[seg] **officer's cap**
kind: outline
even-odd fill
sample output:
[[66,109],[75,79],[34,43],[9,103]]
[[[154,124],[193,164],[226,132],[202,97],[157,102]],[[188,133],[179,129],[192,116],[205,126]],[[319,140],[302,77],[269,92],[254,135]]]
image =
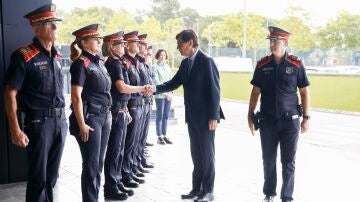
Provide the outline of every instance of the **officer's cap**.
[[24,18],[26,18],[29,20],[31,25],[38,23],[48,22],[61,21],[62,21],[61,19],[57,18],[56,19],[55,13],[56,9],[56,5],[54,4],[48,4],[41,6],[41,7],[34,10],[24,16]]
[[267,39],[275,40],[284,39],[288,39],[291,34],[291,33],[281,28],[274,26],[269,26],[268,29],[270,33],[267,37]]
[[78,40],[82,39],[86,37],[101,38],[103,37],[99,35],[101,34],[98,32],[99,24],[92,24],[87,26],[86,26],[73,32],[72,35],[76,36],[77,41]]
[[146,37],[147,39],[147,34],[142,34],[138,36],[139,39],[141,44],[147,44]]
[[124,39],[123,34],[124,36],[124,31],[120,31],[109,35],[104,36],[104,42],[114,42],[113,44],[115,45],[126,42]]
[[140,41],[138,37],[138,31],[134,31],[124,34],[124,40],[128,42],[138,42]]

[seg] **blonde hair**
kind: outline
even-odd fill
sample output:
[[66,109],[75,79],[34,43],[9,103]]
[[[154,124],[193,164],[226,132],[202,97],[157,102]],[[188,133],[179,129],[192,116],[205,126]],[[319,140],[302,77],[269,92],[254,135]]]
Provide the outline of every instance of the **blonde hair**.
[[111,41],[107,42],[103,42],[102,47],[102,55],[106,57],[114,57],[113,50],[112,52],[112,47],[114,43]]
[[83,49],[81,44],[81,40],[75,40],[75,41],[71,43],[70,50],[70,58],[73,62],[74,61],[80,57],[82,49]]

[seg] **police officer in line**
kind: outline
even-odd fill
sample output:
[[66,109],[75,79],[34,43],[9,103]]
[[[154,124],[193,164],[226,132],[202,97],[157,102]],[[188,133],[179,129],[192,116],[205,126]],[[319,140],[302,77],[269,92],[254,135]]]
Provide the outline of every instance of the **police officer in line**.
[[[133,173],[134,163],[135,163],[134,154],[137,143],[138,137],[140,133],[140,126],[142,117],[143,97],[143,93],[131,93],[131,97],[128,101],[127,107],[132,118],[132,122],[128,125],[126,135],[125,141],[124,156],[122,168],[122,181],[124,186],[134,188],[138,187],[140,182],[140,184],[145,182],[145,180],[140,178]],[[120,59],[125,68],[129,78],[129,82],[131,86],[142,86],[141,83],[139,73],[140,75],[140,63],[136,57],[136,55],[139,51],[139,46],[138,31],[132,31],[124,35],[124,39],[128,42],[125,45],[125,55]],[[148,171],[140,168],[139,171],[143,173]]]
[[[27,148],[28,165],[28,180],[26,192],[26,201],[53,201],[53,186],[55,186],[67,131],[67,125],[64,110],[65,103],[63,92],[63,77],[59,60],[60,55],[54,47],[54,42],[57,37],[57,27],[56,22],[61,20],[55,17],[56,6],[53,4],[47,4],[23,16],[29,20],[35,35],[32,43],[28,45],[18,48],[12,55],[10,65],[6,74],[5,101],[11,136],[12,143],[20,147]],[[17,95],[19,99],[17,102]]]
[[[265,181],[263,187],[263,192],[265,196],[264,202],[272,202],[276,193],[277,177],[276,168],[277,148],[280,143],[280,148],[282,168],[282,175],[283,181],[281,191],[281,198],[283,202],[288,202],[293,200],[295,160],[299,132],[304,133],[308,130],[309,122],[309,101],[310,97],[308,88],[309,83],[303,63],[298,57],[289,54],[286,50],[290,33],[279,27],[269,26],[268,28],[270,33],[267,38],[270,40],[270,49],[272,54],[261,59],[257,64],[251,83],[253,87],[250,98],[248,114],[248,120],[249,128],[254,136],[254,124],[260,125],[260,132]],[[257,103],[258,97],[261,95],[260,115],[253,116]],[[299,105],[297,91],[299,91],[301,99],[301,105]],[[300,118],[302,114],[302,120],[300,125]]]
[[[150,114],[152,103],[152,95],[143,95],[144,104],[143,109],[143,113],[141,122],[139,138],[137,142],[138,144],[135,151],[135,165],[133,170],[136,176],[137,172],[139,176],[143,176],[141,174],[139,175],[138,168],[141,166],[145,168],[154,168],[154,165],[152,163],[148,162],[145,156],[145,149],[147,136],[149,128]],[[139,40],[140,40],[139,45],[139,52],[136,56],[140,63],[140,78],[142,85],[147,85],[154,86],[153,78],[152,80],[154,74],[151,68],[146,61],[147,47],[147,43],[146,39],[148,34],[143,34],[138,36]]]
[[102,48],[102,52],[104,56],[109,57],[105,63],[105,66],[109,72],[112,82],[111,93],[113,101],[112,109],[113,121],[106,154],[104,168],[105,179],[104,192],[105,198],[115,200],[125,200],[127,196],[131,196],[134,194],[133,190],[125,188],[122,182],[121,169],[124,156],[125,140],[128,122],[131,122],[131,117],[128,111],[127,105],[132,93],[145,92],[145,86],[131,86],[130,84],[127,70],[121,61],[121,58],[124,54],[124,46],[126,42],[123,37],[124,31],[105,36]]
[[101,50],[102,38],[98,31],[98,24],[92,24],[71,33],[77,38],[71,45],[71,53],[70,58],[73,62],[70,67],[71,79],[71,99],[72,113],[69,118],[70,128],[70,134],[75,137],[79,145],[83,160],[82,165],[81,185],[82,191],[82,198],[84,202],[89,202],[98,201],[98,195],[100,186],[101,176],[104,161],[105,151],[107,145],[111,127],[112,119],[110,108],[112,104],[112,100],[110,92],[111,86],[111,79],[98,54]]

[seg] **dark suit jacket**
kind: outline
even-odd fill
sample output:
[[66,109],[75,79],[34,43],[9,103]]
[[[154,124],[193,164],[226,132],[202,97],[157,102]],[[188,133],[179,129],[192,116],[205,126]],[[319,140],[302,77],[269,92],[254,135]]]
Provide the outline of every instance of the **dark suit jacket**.
[[220,118],[225,119],[220,105],[220,96],[219,73],[216,65],[213,59],[199,50],[196,55],[194,61],[190,74],[187,73],[187,59],[183,60],[175,76],[171,80],[156,86],[156,94],[175,90],[181,85],[183,85],[184,93],[185,110],[186,122],[194,124],[207,124],[209,120],[220,120]]

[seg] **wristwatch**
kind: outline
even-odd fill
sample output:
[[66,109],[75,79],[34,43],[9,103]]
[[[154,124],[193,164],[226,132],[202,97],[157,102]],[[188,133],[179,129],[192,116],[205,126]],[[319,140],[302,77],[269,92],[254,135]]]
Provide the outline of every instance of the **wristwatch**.
[[303,119],[309,120],[310,119],[310,115],[305,115],[304,114]]

